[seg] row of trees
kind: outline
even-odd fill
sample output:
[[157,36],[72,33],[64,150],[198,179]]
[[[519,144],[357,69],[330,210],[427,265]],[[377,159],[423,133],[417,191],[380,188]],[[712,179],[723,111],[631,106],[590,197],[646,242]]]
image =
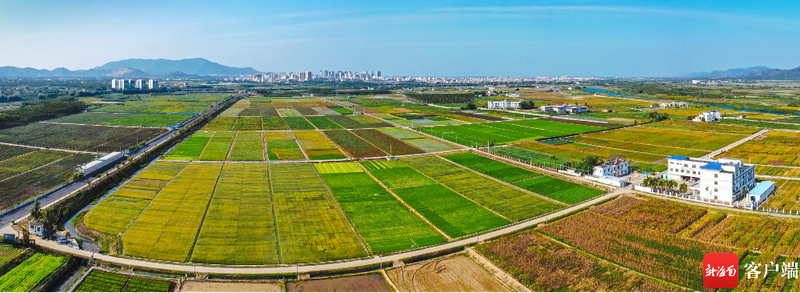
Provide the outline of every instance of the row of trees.
[[86,104],[73,98],[64,98],[66,99],[46,100],[36,101],[33,105],[25,106],[19,109],[10,111],[0,112],[0,129],[23,125],[33,122],[51,119],[82,112],[87,108]]
[[658,122],[659,121],[667,120],[669,117],[670,116],[666,113],[659,113],[656,111],[649,113],[649,118],[654,121]]
[[532,101],[527,100],[525,101],[520,102],[520,109],[528,110],[533,109],[535,109],[535,103]]
[[682,183],[679,185],[676,181],[652,177],[648,177],[644,179],[642,186],[649,187],[657,190],[662,193],[667,192],[673,193],[678,192],[685,195],[688,191],[688,186],[686,183]]
[[405,95],[410,98],[423,102],[428,103],[466,103],[471,102],[477,97],[483,94],[483,92],[472,92],[470,93],[406,93]]

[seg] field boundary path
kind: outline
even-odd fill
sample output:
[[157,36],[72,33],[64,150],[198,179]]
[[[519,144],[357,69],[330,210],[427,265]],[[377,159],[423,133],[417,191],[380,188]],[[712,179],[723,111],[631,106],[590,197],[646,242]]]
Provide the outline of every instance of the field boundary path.
[[43,147],[28,145],[10,143],[4,142],[0,142],[0,145],[4,145],[20,147],[37,149],[44,150],[59,151],[63,152],[76,153],[86,154],[99,155],[104,155],[108,153],[99,152],[83,151],[53,148]]
[[[105,255],[77,249],[70,246],[62,245],[54,241],[48,241],[35,237],[37,245],[50,249],[89,259],[94,259],[124,265],[146,268],[186,272],[225,274],[284,274],[307,273],[319,271],[326,271],[367,266],[388,262],[392,262],[439,252],[478,243],[485,240],[501,236],[548,222],[550,218],[555,218],[567,215],[606,201],[622,193],[612,192],[564,209],[536,218],[525,221],[483,234],[431,247],[408,252],[375,258],[373,257],[348,261],[344,262],[302,265],[286,265],[275,267],[243,267],[179,264],[165,263]],[[0,230],[0,232],[17,234],[12,228],[8,226]]]
[[773,129],[763,129],[749,136],[742,139],[712,152],[701,157],[701,159],[712,159],[716,156],[721,154],[733,148],[753,139],[759,136],[763,135],[772,130]]

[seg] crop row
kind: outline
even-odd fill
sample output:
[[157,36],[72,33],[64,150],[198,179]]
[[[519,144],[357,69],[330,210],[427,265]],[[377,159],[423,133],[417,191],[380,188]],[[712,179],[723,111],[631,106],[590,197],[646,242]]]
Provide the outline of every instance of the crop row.
[[730,144],[747,136],[743,134],[732,134],[696,131],[650,127],[634,127],[604,132],[592,135],[593,138],[650,144],[700,150],[712,151]]
[[798,160],[798,153],[800,153],[800,136],[795,132],[772,130],[762,137],[751,140],[732,149],[723,154],[721,156],[739,158],[744,159],[747,163],[760,164],[794,166],[800,166],[800,160]]
[[10,143],[85,151],[114,151],[123,150],[140,142],[148,140],[165,131],[162,129],[97,126],[83,125],[43,123],[39,122],[17,127],[0,130],[0,141]]
[[378,130],[404,142],[415,147],[427,152],[438,152],[443,151],[454,150],[455,148],[451,146],[425,137],[414,133],[404,129],[396,128],[383,128]]
[[40,253],[36,253],[25,260],[17,266],[0,277],[0,292],[29,292],[37,286],[46,278],[66,262],[67,258],[64,257]]
[[71,179],[75,171],[76,166],[90,161],[96,156],[88,154],[72,154],[61,160],[43,167],[0,181],[0,210],[13,206],[20,202],[42,193],[65,183]]

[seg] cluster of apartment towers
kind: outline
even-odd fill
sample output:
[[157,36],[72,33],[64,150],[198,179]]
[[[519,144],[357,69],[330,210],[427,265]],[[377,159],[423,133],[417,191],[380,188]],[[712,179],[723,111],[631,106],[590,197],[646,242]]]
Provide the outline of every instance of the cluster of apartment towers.
[[152,90],[158,88],[158,80],[150,79],[145,82],[143,79],[132,80],[130,79],[112,79],[111,84],[111,89],[122,90],[135,88],[133,89],[146,89]]

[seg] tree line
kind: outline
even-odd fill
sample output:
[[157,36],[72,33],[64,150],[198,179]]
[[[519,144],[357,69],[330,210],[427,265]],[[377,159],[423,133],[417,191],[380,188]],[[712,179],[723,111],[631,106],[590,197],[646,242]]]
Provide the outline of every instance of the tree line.
[[85,103],[72,98],[65,98],[67,99],[45,100],[36,101],[31,106],[23,106],[22,108],[15,110],[0,112],[0,129],[8,128],[27,124],[33,122],[57,118],[63,116],[79,113],[84,111],[87,107]]

